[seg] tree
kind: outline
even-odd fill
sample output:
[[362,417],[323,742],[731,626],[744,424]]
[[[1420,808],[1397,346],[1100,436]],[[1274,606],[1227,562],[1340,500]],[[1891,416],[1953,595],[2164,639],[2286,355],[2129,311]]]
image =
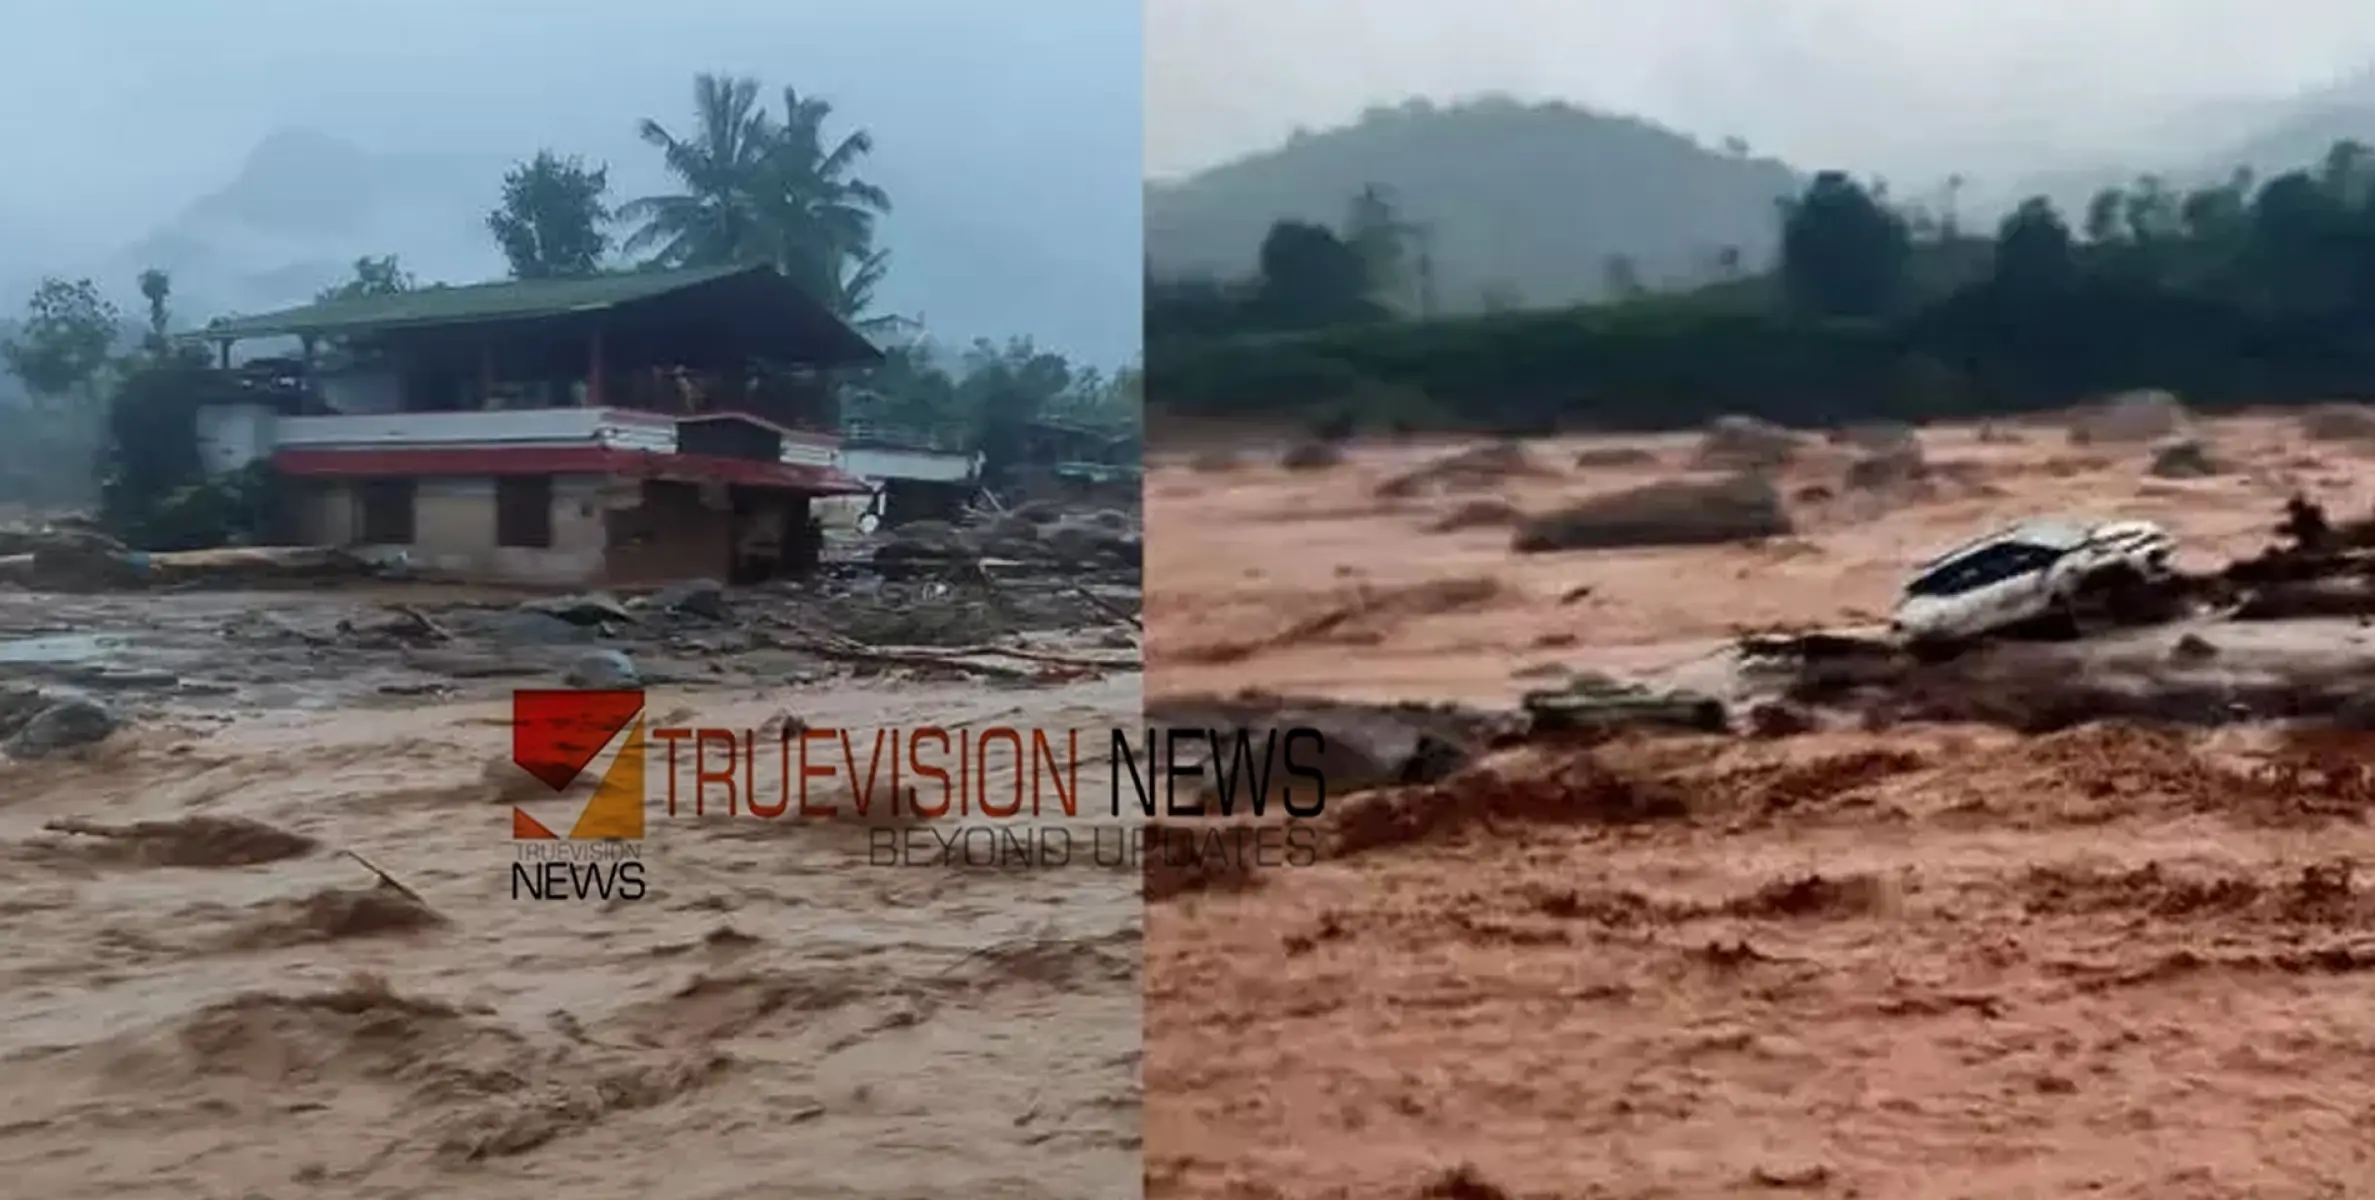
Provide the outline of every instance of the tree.
[[1027,339],[1015,339],[1001,346],[985,340],[976,342],[965,358],[965,374],[958,384],[958,400],[974,417],[975,447],[983,457],[982,478],[986,487],[1001,487],[1026,454],[1029,425],[1046,414],[1052,404],[1075,384],[1075,372],[1062,356],[1040,350]]
[[2249,170],[2241,170],[2225,184],[2197,189],[2184,196],[2180,209],[2180,219],[2186,238],[2198,242],[2232,244],[2239,240],[2248,223],[2251,206],[2252,179]]
[[1366,271],[1367,296],[1381,299],[1399,293],[1406,279],[1406,246],[1415,228],[1401,219],[1397,202],[1390,191],[1380,185],[1369,184],[1351,200],[1342,238],[1362,260]]
[[612,218],[605,200],[608,188],[607,167],[587,167],[578,157],[561,157],[548,150],[540,150],[531,160],[515,165],[504,177],[500,205],[488,214],[487,225],[508,260],[512,276],[522,280],[590,275],[596,272],[611,242],[606,227]]
[[1994,246],[1993,277],[1999,284],[2026,293],[2061,290],[2077,276],[2078,266],[2071,232],[2049,200],[2039,197],[2025,201],[2001,223]]
[[1368,265],[1357,251],[1324,226],[1298,221],[1281,221],[1272,226],[1259,251],[1260,274],[1253,304],[1270,329],[1301,329],[1371,318],[1380,311],[1370,300]]
[[93,389],[107,368],[120,333],[121,318],[117,309],[103,298],[89,279],[69,281],[53,277],[42,280],[28,304],[28,314],[18,334],[0,347],[9,367],[35,396],[52,400]]
[[957,380],[937,364],[932,344],[922,340],[884,348],[885,361],[868,371],[848,392],[848,417],[892,430],[918,434],[938,444],[969,446],[976,431],[957,393]]
[[855,176],[855,169],[873,150],[872,134],[860,129],[835,138],[825,132],[834,110],[829,101],[785,87],[782,93],[784,117],[766,159],[760,209],[778,267],[849,320],[863,317],[873,301],[873,290],[887,269],[887,253],[874,247],[876,219],[891,212],[891,199],[881,187]]
[[618,209],[619,218],[638,224],[623,246],[631,254],[651,253],[650,262],[666,266],[714,265],[738,262],[769,262],[842,317],[880,329],[893,319],[868,317],[875,291],[887,269],[888,255],[874,246],[875,221],[892,207],[886,191],[854,174],[873,147],[871,135],[861,129],[835,138],[825,131],[834,110],[828,101],[785,88],[780,122],[761,105],[756,81],[703,74],[695,82],[696,134],[685,139],[648,118],[639,126],[642,137],[659,150],[683,191],[633,200]]
[[105,415],[100,399],[112,371],[114,347],[121,333],[121,317],[89,280],[44,279],[28,301],[27,314],[15,335],[0,343],[0,358],[26,388],[25,407],[13,413],[1,412],[0,465],[11,477],[8,484],[51,499],[87,498],[104,441]]
[[759,86],[753,79],[731,79],[704,73],[695,80],[695,134],[682,139],[648,117],[638,125],[641,138],[661,152],[665,166],[684,190],[630,201],[617,209],[619,219],[638,224],[622,247],[629,255],[650,252],[650,264],[668,267],[700,266],[765,260],[772,248],[759,234],[755,197],[774,137],[773,124],[759,104]]
[[2243,255],[2245,270],[2265,302],[2282,311],[2303,314],[2333,312],[2345,304],[2354,280],[2366,272],[2352,249],[2364,252],[2366,212],[2352,213],[2324,180],[2306,171],[2292,171],[2270,179],[2255,199]]
[[2179,198],[2162,177],[2148,174],[2140,177],[2123,193],[2122,216],[2129,240],[2139,243],[2161,242],[2183,236],[2183,223]]
[[1603,261],[1603,287],[1612,299],[1623,301],[1640,299],[1648,291],[1641,277],[1638,265],[1630,256],[1617,254],[1606,256]]
[[875,291],[887,273],[889,251],[877,250],[855,259],[845,258],[840,265],[840,276],[826,300],[828,307],[862,333],[873,335],[899,332],[917,328],[918,322],[900,315],[874,312]]
[[2344,206],[2358,208],[2366,205],[2375,186],[2375,151],[2355,139],[2345,139],[2332,145],[2320,163],[2318,175],[2320,184]]
[[171,285],[169,274],[159,269],[151,268],[141,272],[138,278],[138,286],[146,304],[149,329],[144,340],[145,347],[152,357],[160,357],[168,353],[170,346],[167,334],[169,319],[168,302],[170,297]]
[[1906,222],[1883,203],[1885,195],[1878,186],[1867,187],[1840,171],[1817,173],[1802,196],[1783,202],[1781,277],[1784,290],[1794,308],[1820,316],[1875,318],[1887,315],[1904,296],[1912,243]]
[[2120,218],[2126,204],[2124,194],[2120,188],[2105,188],[2097,192],[2088,203],[2083,225],[2086,240],[2097,245],[2107,244],[2121,239],[2125,231]]
[[365,297],[402,294],[416,289],[417,283],[413,276],[402,268],[397,256],[390,255],[379,258],[360,257],[352,264],[352,276],[343,283],[324,289],[317,297],[321,302]]

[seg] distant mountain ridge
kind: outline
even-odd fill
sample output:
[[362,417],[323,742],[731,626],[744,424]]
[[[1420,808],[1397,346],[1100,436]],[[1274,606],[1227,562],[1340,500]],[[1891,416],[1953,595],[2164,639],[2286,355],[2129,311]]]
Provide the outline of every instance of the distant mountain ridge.
[[1339,225],[1353,196],[1370,183],[1390,189],[1405,220],[1430,226],[1439,305],[1448,312],[1481,307],[1491,292],[1535,306],[1598,299],[1610,290],[1611,259],[1623,257],[1642,283],[1699,283],[1723,272],[1722,259],[1748,271],[1772,259],[1777,243],[1776,201],[1801,188],[1801,174],[1779,161],[1708,148],[1686,136],[1634,118],[1602,114],[1565,104],[1530,104],[1496,98],[1442,105],[1419,101],[1372,110],[1353,125],[1295,136],[1285,144],[1175,181],[1149,182],[1146,191],[1147,258],[1158,275],[1238,277],[1251,273],[1259,243],[1273,221],[1291,218]]

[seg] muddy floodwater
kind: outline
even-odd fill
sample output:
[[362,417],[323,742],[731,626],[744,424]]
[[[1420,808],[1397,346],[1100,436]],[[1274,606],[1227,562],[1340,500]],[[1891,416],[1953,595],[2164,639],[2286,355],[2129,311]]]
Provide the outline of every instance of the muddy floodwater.
[[[881,626],[865,644],[953,648],[994,640],[1025,657],[870,662],[812,627],[820,608],[794,598],[726,596],[726,614],[601,613],[430,589],[59,596],[0,592],[0,686],[95,698],[127,718],[115,735],[83,750],[0,764],[0,938],[0,1193],[48,1197],[223,1196],[1114,1197],[1139,1187],[1140,928],[1137,874],[1095,861],[882,864],[867,823],[649,810],[642,841],[570,860],[600,866],[611,896],[515,893],[513,804],[564,831],[588,793],[554,797],[513,765],[510,691],[629,661],[643,680],[649,722],[743,729],[1106,729],[1136,722],[1141,693],[1130,639],[1053,610],[986,617],[937,584],[849,607]],[[1105,762],[1082,763],[1080,822],[1109,823]],[[638,897],[613,867],[626,855],[641,867]],[[645,768],[657,790],[665,764],[655,745]],[[1005,767],[976,786],[1012,789]]]
[[[2326,1197],[2359,1194],[2375,1166],[2375,1078],[2364,1069],[2375,1002],[2373,740],[2240,718],[2216,730],[2075,716],[2050,734],[1934,721],[1781,731],[1772,737],[1634,736],[1590,750],[1503,750],[1445,781],[1331,803],[1334,850],[1316,865],[1190,887],[1148,905],[1147,1179],[1156,1198],[1886,1196]],[[2307,438],[2287,413],[2198,425],[2212,468],[2175,479],[2152,473],[2150,444],[2076,443],[2054,422],[1919,432],[1929,470],[1885,488],[1856,485],[1853,448],[1815,438],[1773,474],[1795,528],[1789,535],[1710,546],[1513,554],[1511,523],[1567,501],[1695,474],[1693,437],[1533,441],[1495,476],[1428,490],[1393,482],[1458,446],[1359,446],[1335,466],[1283,470],[1275,448],[1156,468],[1149,481],[1149,696],[1186,696],[1255,687],[1360,700],[1457,700],[1497,707],[1574,669],[1671,676],[1719,691],[1731,678],[1709,658],[1737,634],[1878,625],[1912,565],[1997,523],[2060,512],[2154,519],[2175,530],[2196,570],[2257,549],[2294,492],[2354,517],[2375,508],[2369,447]],[[2365,620],[2249,625],[2196,622],[2034,652],[2040,673],[2184,680],[2251,699],[2272,675],[2375,658]]]

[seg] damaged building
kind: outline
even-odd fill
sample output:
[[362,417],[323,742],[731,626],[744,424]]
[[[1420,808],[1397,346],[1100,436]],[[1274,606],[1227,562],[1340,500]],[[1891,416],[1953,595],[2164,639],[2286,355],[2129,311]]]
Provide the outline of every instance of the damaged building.
[[821,552],[816,506],[826,498],[866,496],[882,486],[853,474],[842,445],[832,374],[880,362],[879,350],[770,266],[662,271],[452,287],[331,300],[283,312],[219,321],[199,333],[229,369],[235,342],[270,337],[299,339],[300,356],[246,365],[279,373],[279,386],[200,411],[199,448],[212,469],[230,471],[265,458],[291,486],[285,532],[296,541],[394,557],[425,573],[492,581],[555,585],[653,583],[700,576],[745,581],[804,570]]

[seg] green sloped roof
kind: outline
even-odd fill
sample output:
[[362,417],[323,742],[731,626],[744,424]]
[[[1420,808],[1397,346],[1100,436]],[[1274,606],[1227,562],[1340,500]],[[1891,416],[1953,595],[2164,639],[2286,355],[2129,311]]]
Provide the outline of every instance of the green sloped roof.
[[756,339],[798,351],[799,358],[821,364],[853,364],[880,361],[880,352],[828,309],[767,264],[724,266],[425,288],[404,293],[336,299],[269,314],[219,319],[189,336],[200,340],[298,335],[318,336],[524,321],[595,313],[705,288],[701,295],[726,304],[720,324],[739,327]]
[[201,337],[255,337],[530,319],[604,309],[656,297],[747,272],[764,271],[770,268],[735,265],[547,280],[516,281],[424,288],[404,293],[336,299],[268,314],[220,319],[204,327]]

